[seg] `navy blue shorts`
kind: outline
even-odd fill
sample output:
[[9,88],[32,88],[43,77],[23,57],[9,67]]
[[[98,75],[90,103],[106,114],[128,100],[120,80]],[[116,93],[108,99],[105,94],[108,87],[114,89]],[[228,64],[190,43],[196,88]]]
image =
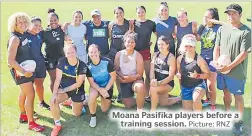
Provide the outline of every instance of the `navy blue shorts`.
[[217,88],[220,90],[228,89],[230,93],[234,94],[235,95],[243,95],[244,93],[245,84],[246,80],[241,80],[230,77],[224,74],[222,74],[218,72],[217,77]]
[[10,71],[13,78],[16,84],[17,85],[18,85],[30,82],[34,82],[35,76],[35,74],[32,75],[32,77],[27,78],[24,76],[20,76],[18,75],[16,70],[15,70],[13,67]]
[[55,70],[57,66],[58,62],[58,59],[50,58],[45,58],[46,71],[47,70]]
[[187,88],[182,86],[181,92],[182,94],[182,100],[193,100],[193,93],[196,87],[199,87],[205,90],[205,92],[207,87],[205,81],[203,81],[203,82],[194,87],[190,88]]
[[36,61],[37,66],[36,64],[35,74],[35,78],[45,78],[46,76],[46,64],[44,60],[42,61]]
[[211,72],[216,72],[217,71],[215,67],[212,65],[210,65],[210,62],[214,60],[212,59],[204,58],[204,59],[208,65],[209,68]]

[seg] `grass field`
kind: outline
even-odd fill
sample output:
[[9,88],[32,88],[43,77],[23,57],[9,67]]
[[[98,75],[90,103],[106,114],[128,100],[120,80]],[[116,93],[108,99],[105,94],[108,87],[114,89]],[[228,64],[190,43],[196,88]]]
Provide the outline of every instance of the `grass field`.
[[[20,11],[26,12],[30,15],[36,15],[41,17],[43,22],[44,28],[47,24],[47,8],[55,8],[60,18],[60,22],[71,21],[72,17],[72,12],[77,9],[83,10],[84,16],[84,20],[88,20],[91,19],[90,15],[90,11],[95,8],[100,9],[104,20],[114,20],[113,9],[117,6],[121,6],[125,9],[125,18],[136,18],[135,7],[139,5],[144,5],[147,10],[147,18],[151,19],[156,17],[157,11],[159,4],[158,2],[119,2],[84,2],[82,3],[78,2],[65,3],[59,2],[55,3],[51,2],[46,3],[38,2],[34,2],[32,3],[1,3],[1,80],[1,135],[16,136],[49,135],[53,126],[53,120],[49,111],[41,109],[37,106],[38,102],[37,97],[35,101],[35,111],[39,113],[40,118],[38,122],[46,126],[46,131],[42,133],[35,133],[27,130],[27,125],[19,124],[18,120],[19,116],[18,100],[17,100],[19,93],[19,87],[16,86],[9,72],[7,65],[7,49],[6,45],[9,34],[7,30],[7,22],[8,18],[12,13]],[[229,131],[209,131],[189,130],[183,131],[179,130],[173,131],[155,131],[151,132],[137,131],[123,131],[119,130],[116,123],[109,120],[107,116],[101,113],[99,107],[97,112],[98,120],[97,128],[92,128],[88,127],[89,117],[87,113],[79,118],[72,116],[71,109],[64,107],[61,112],[62,118],[62,123],[64,128],[60,135],[69,136],[67,135],[76,136],[132,136],[136,135],[141,136],[217,136],[230,136],[233,134]],[[225,7],[232,3],[210,2],[197,3],[193,2],[169,2],[170,12],[170,16],[176,16],[176,12],[181,8],[187,9],[190,20],[195,20],[199,23],[201,23],[204,12],[207,8],[216,7],[219,9],[220,19],[226,21],[226,17],[224,13]],[[246,90],[244,96],[245,103],[244,126],[244,136],[251,136],[251,59],[249,59],[248,72],[248,79],[246,85]],[[252,26],[245,20],[251,16],[251,3],[247,2],[248,3],[239,3],[243,8],[243,14],[242,21],[249,26]],[[45,99],[48,103],[51,96],[49,88],[49,80],[47,77],[44,84],[45,88]],[[223,95],[221,91],[218,91],[217,96],[217,108],[222,109],[224,108],[222,98]],[[178,88],[177,79],[176,82],[176,86],[171,94],[178,95],[180,92]],[[167,109],[177,109],[182,106],[178,104]],[[114,102],[113,107],[121,107],[122,105]],[[150,104],[146,104],[146,108],[150,108]],[[86,82],[86,91],[89,85]],[[114,95],[116,96],[118,92],[114,91]],[[155,42],[153,37],[151,41]],[[234,100],[232,104],[234,106]]]

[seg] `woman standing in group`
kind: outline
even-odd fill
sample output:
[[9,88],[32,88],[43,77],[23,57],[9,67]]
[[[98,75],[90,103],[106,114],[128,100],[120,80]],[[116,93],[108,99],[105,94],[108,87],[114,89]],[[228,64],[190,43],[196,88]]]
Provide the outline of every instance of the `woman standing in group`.
[[194,34],[196,37],[197,31],[197,23],[195,22],[189,22],[188,19],[187,15],[187,11],[186,11],[182,9],[177,13],[178,24],[177,24],[174,29],[174,33],[173,35],[174,39],[177,39],[176,54],[176,58],[180,55],[178,51],[179,47],[180,47],[181,41],[184,35],[189,34]]
[[30,22],[29,17],[28,15],[24,13],[19,12],[10,16],[8,22],[8,29],[10,33],[11,31],[11,36],[8,42],[8,65],[10,69],[10,71],[16,83],[20,87],[19,104],[20,111],[21,113],[19,119],[20,123],[27,123],[28,121],[28,128],[31,130],[38,132],[44,131],[44,128],[40,125],[36,123],[35,122],[33,117],[35,92],[33,86],[34,77],[33,72],[29,71],[27,71],[19,65],[23,62],[27,60],[33,60],[33,58],[31,52],[29,42],[25,33],[27,30],[29,26]]
[[[136,33],[132,32],[127,32],[124,36],[124,45],[126,49],[122,50],[118,52],[117,53],[115,57],[115,62],[114,62],[117,74],[117,78],[119,79],[120,83],[121,91],[122,101],[127,108],[131,108],[136,103],[137,107],[137,111],[142,111],[144,106],[145,98],[145,88],[142,76],[144,71],[143,64],[143,59],[141,54],[134,50],[134,49],[136,45],[135,39],[136,37]],[[134,93],[137,93],[136,100],[136,102],[134,98]]]
[[219,28],[222,25],[216,24],[218,23],[222,24],[221,23],[219,20],[218,10],[215,8],[209,8],[205,13],[203,19],[203,25],[201,25],[198,31],[198,34],[197,39],[201,41],[201,55],[205,60],[206,61],[211,72],[211,74],[209,78],[207,80],[208,91],[206,95],[207,97],[206,101],[204,102],[208,102],[210,101],[211,106],[210,110],[215,110],[216,108],[215,104],[216,100],[216,81],[217,75],[216,70],[214,66],[210,64],[213,59],[213,51],[214,49],[217,32]]
[[41,19],[38,17],[35,16],[31,18],[31,24],[29,30],[28,28],[27,36],[28,40],[29,40],[31,52],[34,59],[37,65],[36,67],[35,74],[35,79],[34,83],[35,83],[36,90],[40,103],[39,105],[44,108],[49,109],[50,109],[50,107],[44,100],[44,85],[43,87],[44,80],[46,76],[46,71],[45,60],[43,55],[41,51],[42,45],[43,44],[41,32],[42,27],[41,26]]
[[58,59],[64,56],[63,48],[64,46],[64,37],[65,35],[63,31],[59,25],[59,18],[54,9],[49,9],[48,12],[48,18],[49,23],[48,27],[44,30],[42,35],[44,43],[45,43],[45,56],[46,68],[49,74],[50,78],[50,88],[53,93],[54,80],[55,82],[56,74],[56,67],[58,63]]
[[203,58],[199,55],[196,52],[196,45],[197,41],[195,36],[191,34],[187,34],[182,38],[181,45],[179,51],[181,51],[182,56],[181,54],[177,59],[177,68],[178,72],[181,76],[181,89],[182,99],[183,109],[186,110],[200,111],[202,110],[202,106],[201,99],[204,97],[206,89],[207,88],[204,79],[206,79],[210,76],[210,72],[207,64]]
[[77,50],[77,55],[80,60],[86,63],[87,63],[87,59],[86,46],[83,41],[87,30],[86,26],[82,24],[83,16],[82,12],[78,10],[73,13],[73,19],[72,23],[71,23],[67,26],[66,33],[66,40],[72,41],[72,43],[76,46]]
[[176,60],[174,56],[174,55],[169,52],[169,40],[166,36],[162,36],[160,37],[159,37],[157,42],[159,51],[155,53],[151,63],[150,73],[151,85],[150,89],[151,103],[151,111],[153,111],[157,108],[158,101],[161,106],[165,106],[172,105],[181,100],[181,98],[179,97],[169,98],[169,97],[168,93],[173,89],[174,85],[174,77],[176,70]]
[[90,84],[90,90],[88,102],[89,108],[91,115],[90,124],[89,122],[90,127],[95,127],[96,125],[96,117],[97,99],[100,95],[101,101],[101,108],[102,112],[107,112],[110,107],[111,103],[111,99],[113,95],[113,85],[116,79],[116,72],[114,66],[114,65],[111,61],[106,58],[102,57],[100,57],[100,52],[97,45],[93,44],[91,44],[88,50],[88,54],[90,58],[90,62],[88,64],[88,70],[87,77]]
[[[108,54],[108,58],[111,59],[112,62],[114,62],[115,57],[116,53],[122,50],[123,48],[123,37],[124,35],[129,29],[132,30],[132,25],[130,25],[129,21],[124,18],[124,9],[121,7],[116,7],[114,10],[114,12],[116,20],[112,22],[110,22],[109,27],[109,33],[111,42],[110,46],[110,50]],[[120,85],[118,80],[116,80],[117,88],[119,93],[118,94],[118,102],[122,101],[121,100],[120,89]]]
[[[169,16],[169,10],[168,6],[166,2],[161,2],[159,9],[158,15],[158,19],[155,20],[156,26],[157,38],[158,38],[163,35],[164,36],[165,36],[170,39],[169,49],[170,47],[169,52],[172,53],[174,56],[175,54],[175,44],[174,39],[172,35],[173,31],[174,33],[175,24],[176,26],[178,22],[176,18],[174,17]],[[156,44],[154,50],[156,53],[158,50],[157,42]]]
[[69,44],[71,45],[66,45],[64,48],[65,56],[67,57],[62,57],[59,61],[57,65],[56,74],[56,78],[53,90],[53,95],[51,99],[51,112],[55,123],[55,127],[53,129],[51,133],[51,136],[57,136],[62,128],[60,120],[60,109],[59,104],[70,98],[73,101],[72,106],[72,110],[74,115],[76,116],[80,116],[82,112],[83,106],[83,102],[85,99],[84,82],[87,71],[87,67],[85,63],[81,61],[77,58],[77,49],[75,45]]
[[136,12],[138,19],[134,21],[134,30],[137,34],[136,45],[135,50],[139,52],[142,56],[144,61],[144,67],[146,78],[145,78],[146,96],[145,96],[147,101],[151,100],[150,99],[149,95],[150,81],[149,75],[150,67],[151,56],[150,49],[151,43],[150,45],[151,35],[152,33],[156,34],[156,23],[148,19],[146,19],[145,14],[146,14],[146,10],[144,6],[139,6],[136,8]]

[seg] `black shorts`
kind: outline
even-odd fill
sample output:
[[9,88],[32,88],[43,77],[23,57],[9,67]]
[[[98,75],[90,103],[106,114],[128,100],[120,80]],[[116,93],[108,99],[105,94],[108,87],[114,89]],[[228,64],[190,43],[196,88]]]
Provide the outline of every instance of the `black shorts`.
[[[105,98],[106,99],[112,99],[113,95],[113,85],[108,91],[109,97]],[[102,97],[103,97],[100,93],[98,94]]]
[[32,77],[27,78],[24,76],[19,76],[17,73],[17,72],[13,67],[10,71],[13,78],[16,84],[17,85],[24,84],[22,83],[34,82],[35,76],[35,74],[32,75]]
[[46,70],[55,70],[57,66],[58,62],[58,59],[54,58],[45,58],[45,62]]
[[173,89],[174,87],[174,80],[173,80],[168,83],[167,84],[171,86]]
[[42,61],[36,61],[37,65],[35,71],[35,78],[45,78],[46,76],[46,64],[44,60]]
[[[120,83],[120,87],[121,91],[120,91],[122,98],[129,98],[133,96],[134,96],[134,91],[132,90],[132,86],[135,81],[134,82],[128,83]],[[142,80],[144,83],[144,79],[142,76]]]
[[132,90],[132,86],[134,82],[130,82],[132,83],[120,83],[120,88],[121,90],[120,91],[122,98],[129,98],[133,96],[134,96],[134,91]]
[[72,98],[70,99],[74,102],[83,102],[85,99],[85,95],[84,84],[82,84],[81,87],[78,88],[78,92],[77,93],[77,89],[66,93],[67,94],[69,98]]

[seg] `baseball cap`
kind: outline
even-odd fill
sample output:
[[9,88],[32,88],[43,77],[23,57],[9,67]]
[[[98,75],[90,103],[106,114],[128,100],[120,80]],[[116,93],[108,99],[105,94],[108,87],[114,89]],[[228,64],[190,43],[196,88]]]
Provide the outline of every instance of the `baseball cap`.
[[232,4],[227,7],[226,8],[225,12],[223,13],[228,13],[228,11],[235,11],[239,13],[240,15],[242,12],[242,7],[240,5],[236,4]]
[[99,15],[100,17],[101,14],[99,10],[97,9],[95,9],[91,11],[91,16],[95,15]]
[[188,45],[195,47],[197,43],[196,37],[192,34],[189,34],[185,35],[182,39],[181,46],[185,46]]

